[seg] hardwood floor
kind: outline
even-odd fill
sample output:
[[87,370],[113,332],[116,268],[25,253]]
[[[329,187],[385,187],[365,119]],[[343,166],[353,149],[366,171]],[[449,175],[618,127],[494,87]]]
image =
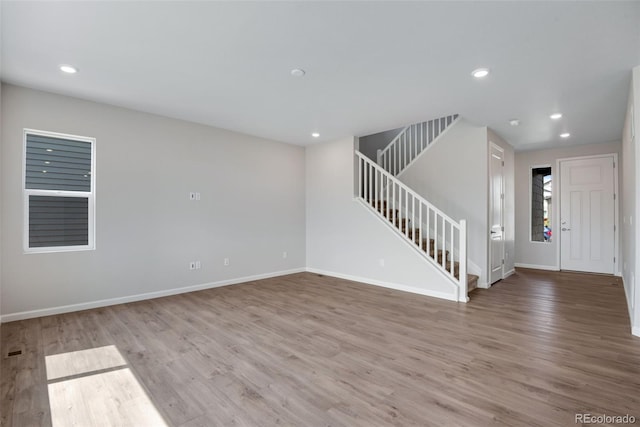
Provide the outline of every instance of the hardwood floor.
[[[246,426],[532,426],[575,425],[575,413],[634,415],[640,425],[640,338],[631,336],[623,288],[618,278],[572,273],[556,273],[519,269],[516,274],[486,290],[476,290],[466,305],[305,273],[112,307],[9,323],[2,326],[1,426],[97,425]],[[6,352],[21,349],[24,354],[6,358]]]

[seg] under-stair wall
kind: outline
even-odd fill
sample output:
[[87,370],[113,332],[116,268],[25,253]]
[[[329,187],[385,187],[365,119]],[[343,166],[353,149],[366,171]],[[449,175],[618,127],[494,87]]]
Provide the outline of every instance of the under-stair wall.
[[354,200],[354,183],[356,178],[354,164],[354,138],[347,138],[306,148],[306,188],[307,266],[310,271],[452,300],[457,300],[457,287],[432,266],[388,224],[375,213]]
[[478,287],[487,287],[488,283],[488,186],[488,140],[493,142],[505,149],[505,251],[508,256],[505,259],[505,273],[513,269],[513,237],[514,233],[513,218],[513,148],[496,134],[484,127],[476,127],[461,117],[446,133],[426,150],[405,170],[397,177],[423,197],[454,218],[463,218],[467,220],[467,264],[469,273],[480,275]]

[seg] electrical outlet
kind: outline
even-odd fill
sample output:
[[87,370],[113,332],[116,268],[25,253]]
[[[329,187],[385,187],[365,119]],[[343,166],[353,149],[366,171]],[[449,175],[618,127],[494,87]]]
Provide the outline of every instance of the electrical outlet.
[[196,262],[190,262],[189,265],[189,269],[191,270],[195,270],[196,268]]
[[201,263],[198,259],[198,261],[195,261],[195,269],[200,269],[201,267]]
[[229,258],[224,258],[224,266],[228,266],[230,265],[230,261]]
[[189,199],[193,201],[194,200],[196,200],[196,193],[194,192],[190,192],[189,195]]
[[285,259],[286,259],[288,255],[286,251],[285,250],[282,254],[282,258]]
[[195,200],[199,201],[201,200],[201,196],[199,192],[196,192],[195,195]]

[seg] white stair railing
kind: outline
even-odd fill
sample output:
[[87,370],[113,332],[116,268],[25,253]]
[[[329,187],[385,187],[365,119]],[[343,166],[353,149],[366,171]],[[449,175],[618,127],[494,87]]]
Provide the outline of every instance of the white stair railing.
[[377,151],[377,163],[385,170],[396,176],[404,170],[412,161],[453,123],[459,117],[455,114],[407,126],[383,149]]
[[360,152],[356,151],[358,181],[357,197],[391,225],[408,242],[433,264],[458,287],[458,301],[467,302],[467,284],[466,247],[467,237],[465,220],[456,222],[388,172]]

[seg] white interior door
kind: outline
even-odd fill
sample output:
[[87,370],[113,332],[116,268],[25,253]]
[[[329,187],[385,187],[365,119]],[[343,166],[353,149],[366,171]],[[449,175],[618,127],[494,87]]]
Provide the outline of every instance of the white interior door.
[[490,175],[489,196],[490,200],[489,205],[489,224],[490,228],[489,247],[489,284],[493,283],[503,278],[504,254],[504,207],[503,202],[504,196],[503,183],[504,153],[502,149],[493,143],[490,143],[490,152],[489,169]]
[[614,178],[614,156],[607,156],[564,161],[560,162],[561,177],[560,222],[560,269],[568,270],[614,274],[615,223]]

